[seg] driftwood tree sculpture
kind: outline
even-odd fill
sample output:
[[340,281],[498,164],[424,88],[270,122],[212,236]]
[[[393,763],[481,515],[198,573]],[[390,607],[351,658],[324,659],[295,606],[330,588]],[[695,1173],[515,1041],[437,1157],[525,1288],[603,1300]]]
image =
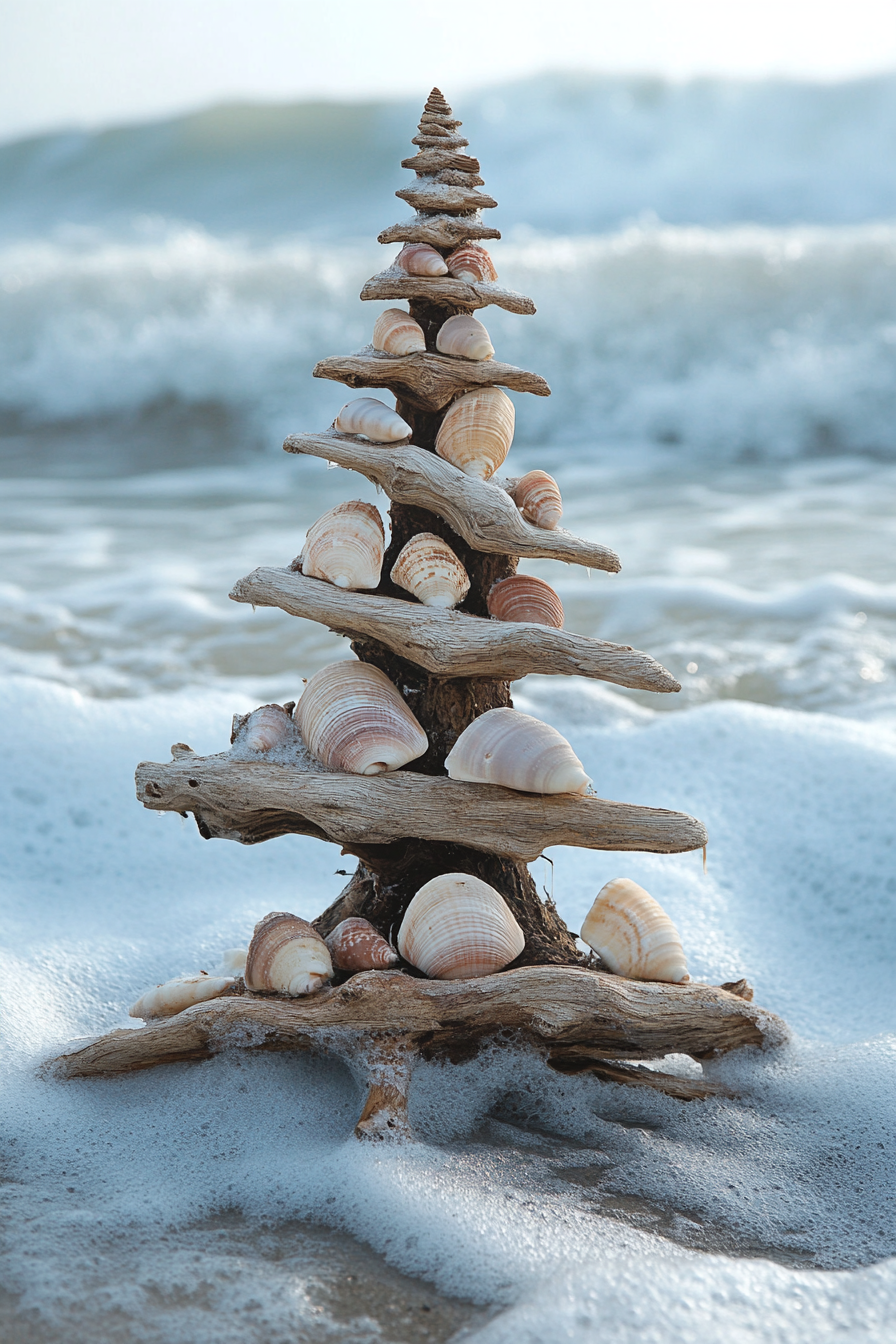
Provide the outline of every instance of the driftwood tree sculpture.
[[[261,1049],[335,1049],[366,1073],[371,1089],[357,1133],[405,1132],[407,1088],[414,1057],[467,1057],[486,1039],[517,1040],[541,1047],[552,1067],[664,1090],[686,1099],[718,1091],[706,1081],[683,1080],[630,1063],[682,1051],[701,1059],[744,1045],[771,1045],[785,1038],[783,1023],[752,1005],[746,982],[722,986],[643,983],[612,975],[583,957],[551,901],[541,901],[526,865],[550,845],[676,853],[705,847],[705,828],[689,815],[566,793],[543,796],[446,777],[445,759],[466,726],[489,710],[511,706],[510,683],[530,673],[586,676],[667,694],[681,689],[670,673],[646,654],[537,623],[489,620],[488,595],[494,584],[515,573],[519,557],[544,557],[616,572],[620,560],[606,547],[526,521],[508,492],[513,483],[467,475],[435,452],[439,429],[456,399],[478,388],[501,387],[542,396],[550,392],[543,378],[492,359],[467,359],[438,352],[437,339],[447,319],[494,304],[519,315],[534,314],[532,301],[486,280],[411,274],[395,264],[363,286],[362,299],[403,300],[424,334],[426,349],[399,355],[372,348],[319,362],[313,373],[355,388],[389,388],[412,435],[400,443],[379,443],[337,430],[289,436],[285,451],[316,456],[367,476],[391,498],[391,538],[375,593],[345,590],[304,574],[299,561],[284,569],[259,569],[235,584],[231,598],[317,621],[350,638],[356,658],[385,672],[425,731],[429,748],[407,768],[371,777],[324,769],[309,758],[286,763],[227,754],[204,758],[176,743],[171,764],[142,763],[137,769],[137,795],[147,808],[193,814],[202,835],[254,843],[292,832],[334,841],[360,863],[340,897],[314,923],[324,937],[348,916],[361,916],[392,939],[414,894],[431,879],[445,873],[469,873],[500,892],[525,935],[525,949],[507,971],[484,978],[443,982],[417,979],[412,969],[368,971],[302,999],[251,995],[241,982],[222,998],[195,1005],[164,1022],[76,1045],[54,1065],[67,1078],[121,1072],[168,1061],[200,1058],[241,1039]],[[417,172],[417,183],[396,193],[416,214],[380,234],[380,243],[428,243],[445,259],[457,246],[501,236],[480,217],[497,202],[480,191],[479,166],[439,90],[432,90],[414,141],[419,151],[402,165]],[[454,611],[422,606],[388,577],[403,546],[422,532],[448,542],[470,577],[469,593]]]

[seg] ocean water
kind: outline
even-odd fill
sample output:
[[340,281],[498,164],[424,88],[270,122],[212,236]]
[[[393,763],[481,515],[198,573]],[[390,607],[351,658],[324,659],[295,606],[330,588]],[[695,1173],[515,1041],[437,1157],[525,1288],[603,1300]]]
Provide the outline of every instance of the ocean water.
[[[252,848],[201,840],[191,821],[143,812],[133,797],[133,765],[185,740],[201,753],[227,749],[232,712],[297,696],[302,679],[349,649],[323,628],[227,601],[232,582],[259,564],[288,564],[316,516],[345,497],[387,504],[365,480],[279,451],[285,432],[326,427],[348,394],[310,376],[315,359],[364,345],[380,305],[358,303],[360,284],[392,255],[369,239],[404,211],[392,197],[417,111],[411,107],[223,109],[170,123],[0,145],[0,694],[3,700],[0,1177],[3,1205],[0,1336],[11,1341],[553,1341],[678,1344],[892,1340],[896,1294],[894,1018],[896,707],[896,194],[889,165],[896,133],[896,76],[832,87],[553,78],[478,94],[460,108],[506,235],[492,250],[503,280],[536,299],[535,318],[482,313],[500,356],[547,376],[551,399],[519,397],[510,472],[544,465],[561,483],[570,530],[611,544],[624,561],[618,577],[540,561],[523,564],[561,592],[569,628],[645,648],[679,675],[681,694],[659,697],[587,681],[527,678],[514,700],[565,732],[604,796],[692,811],[710,830],[709,858],[554,851],[532,871],[574,929],[606,879],[631,875],[662,901],[681,929],[693,977],[717,983],[747,975],[761,1003],[788,1019],[793,1040],[774,1056],[747,1052],[703,1066],[739,1095],[696,1104],[549,1072],[535,1056],[498,1050],[464,1066],[425,1066],[414,1078],[414,1144],[382,1148],[352,1139],[363,1094],[339,1062],[232,1054],[113,1080],[56,1083],[38,1067],[72,1039],[128,1024],[127,1007],[149,984],[215,962],[271,908],[313,917],[338,894],[347,864],[337,847],[294,836]],[[696,1075],[701,1066],[675,1056],[664,1067]]]

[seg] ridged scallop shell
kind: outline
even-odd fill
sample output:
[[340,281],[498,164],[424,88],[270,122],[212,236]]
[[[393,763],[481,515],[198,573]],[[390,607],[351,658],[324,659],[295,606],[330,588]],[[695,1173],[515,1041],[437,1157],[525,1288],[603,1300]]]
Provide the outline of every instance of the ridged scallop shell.
[[457,780],[498,785],[526,792],[541,794],[584,794],[591,782],[568,742],[552,726],[511,708],[497,708],[488,711],[473,721],[461,734],[445,761],[449,777]]
[[281,744],[291,735],[291,718],[280,705],[270,704],[258,708],[250,714],[240,735],[241,745],[255,751],[267,752]]
[[473,360],[487,361],[493,358],[495,352],[487,331],[484,325],[471,315],[457,314],[448,319],[439,330],[436,342],[438,352],[448,355]]
[[494,282],[499,277],[490,256],[484,247],[468,242],[453,250],[446,260],[447,271],[452,277],[473,282]]
[[172,1016],[195,1004],[221,996],[236,981],[234,976],[210,976],[205,971],[181,976],[145,992],[129,1009],[129,1017],[148,1019]]
[[308,749],[325,765],[361,775],[371,775],[398,769],[419,757],[427,750],[429,739],[393,684],[383,672],[369,664],[347,661],[333,664],[318,671],[307,684],[296,709],[296,721]]
[[425,335],[422,328],[408,313],[396,308],[390,308],[381,313],[377,319],[373,330],[372,343],[375,349],[399,356],[425,351],[426,347]]
[[582,926],[581,936],[614,973],[636,979],[681,983],[689,979],[686,958],[678,931],[659,903],[637,884],[629,879],[619,878],[607,883],[600,891]]
[[393,967],[399,963],[399,956],[369,921],[358,917],[352,917],[341,921],[325,939],[335,968],[342,971],[356,972]]
[[308,530],[300,559],[303,574],[329,582],[343,589],[375,589],[379,584],[385,547],[384,529],[381,517],[376,507],[363,501],[356,500],[339,504],[320,517]]
[[414,595],[424,605],[442,608],[452,608],[464,599],[470,588],[470,580],[466,570],[450,546],[433,533],[421,533],[416,535],[401,549],[390,576],[393,583]]
[[550,585],[538,578],[526,575],[512,575],[492,586],[487,599],[488,611],[493,618],[503,621],[518,621],[538,623],[559,629],[563,628],[564,614],[560,598]]
[[489,479],[506,458],[512,443],[515,419],[514,404],[502,390],[489,387],[464,394],[450,406],[438,431],[435,447],[438,454],[467,474],[485,480]]
[[365,436],[372,441],[380,443],[395,442],[411,436],[411,427],[399,417],[395,411],[390,409],[376,398],[364,397],[350,401],[342,408],[336,418],[335,425],[340,432]]
[[407,909],[398,934],[398,947],[403,957],[431,978],[451,980],[489,975],[501,970],[521,953],[526,943],[523,932],[500,893],[479,878],[462,873],[448,873],[430,880],[415,895]]
[[441,254],[431,245],[423,243],[409,243],[403,247],[396,260],[396,264],[409,275],[429,277],[444,276],[448,274],[448,268]]
[[275,992],[294,997],[306,995],[320,988],[334,973],[329,951],[324,941],[307,921],[287,912],[270,912],[256,925],[249,947],[244,978],[247,988],[256,992]]
[[559,488],[555,480],[547,473],[541,470],[533,470],[519,479],[510,491],[511,497],[517,505],[526,520],[543,529],[552,530],[557,527],[562,516],[562,500]]

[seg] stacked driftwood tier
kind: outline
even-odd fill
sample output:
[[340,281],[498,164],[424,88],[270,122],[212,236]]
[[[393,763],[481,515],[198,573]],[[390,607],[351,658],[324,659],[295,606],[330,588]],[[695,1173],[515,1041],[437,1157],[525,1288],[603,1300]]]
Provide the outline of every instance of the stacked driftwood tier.
[[[687,814],[602,799],[590,790],[543,792],[511,776],[496,784],[456,764],[484,722],[522,723],[512,710],[510,684],[530,673],[584,676],[665,694],[681,689],[670,673],[646,653],[564,631],[559,600],[545,584],[546,618],[506,619],[522,590],[515,576],[519,557],[546,558],[613,572],[621,567],[612,549],[565,532],[554,514],[527,507],[524,486],[496,475],[502,453],[485,465],[460,459],[453,426],[482,401],[502,420],[506,453],[512,431],[512,403],[495,389],[550,395],[542,377],[499,361],[474,313],[493,304],[518,315],[534,315],[533,301],[500,285],[483,243],[501,236],[481,218],[493,206],[457,122],[439,90],[432,90],[415,138],[416,154],[403,162],[417,180],[397,193],[416,213],[380,233],[380,243],[402,245],[391,265],[364,285],[361,298],[408,303],[377,320],[371,345],[352,355],[323,359],[313,373],[357,389],[390,389],[396,408],[350,401],[327,431],[290,435],[285,451],[319,457],[367,477],[390,497],[391,539],[372,580],[347,587],[317,575],[309,536],[303,556],[282,569],[262,568],[236,582],[231,598],[319,622],[350,639],[357,663],[336,665],[340,676],[365,665],[377,671],[420,737],[409,763],[371,775],[337,767],[307,736],[303,748],[293,704],[234,719],[232,751],[205,758],[176,743],[170,764],[142,763],[137,769],[137,795],[147,808],[193,814],[202,835],[255,843],[290,832],[336,842],[361,861],[346,889],[313,926],[331,940],[347,918],[367,920],[380,940],[394,942],[414,895],[447,875],[460,875],[496,893],[523,950],[499,973],[472,979],[420,979],[420,961],[402,961],[389,949],[384,969],[347,974],[299,998],[250,992],[242,978],[227,979],[223,994],[140,1029],[115,1032],[61,1056],[56,1068],[68,1077],[119,1072],[172,1060],[200,1058],[241,1039],[265,1049],[337,1049],[361,1069],[372,1087],[358,1133],[403,1132],[410,1067],[418,1055],[463,1058],[497,1035],[541,1047],[552,1066],[695,1097],[717,1091],[706,1080],[681,1080],[630,1063],[677,1051],[703,1059],[743,1045],[773,1045],[784,1038],[783,1023],[753,1006],[745,981],[720,987],[630,979],[583,955],[552,904],[540,900],[526,865],[550,845],[677,853],[705,848],[706,829]],[[463,579],[452,607],[427,605],[405,575],[421,534],[448,554]],[[292,755],[264,749],[265,713],[275,741],[290,735]],[[370,505],[359,505],[360,524],[377,528]]]

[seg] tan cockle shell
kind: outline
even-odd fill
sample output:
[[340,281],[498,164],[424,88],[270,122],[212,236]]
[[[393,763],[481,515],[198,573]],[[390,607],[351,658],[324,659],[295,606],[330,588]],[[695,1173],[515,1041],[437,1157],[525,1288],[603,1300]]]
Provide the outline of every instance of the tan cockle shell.
[[385,536],[381,515],[376,507],[363,501],[357,500],[339,504],[320,517],[308,530],[300,559],[303,574],[329,582],[343,589],[375,589],[379,583],[385,547]]
[[148,1019],[170,1017],[195,1004],[221,996],[235,983],[236,976],[211,976],[204,972],[185,974],[145,992],[128,1010],[130,1017]]
[[676,983],[689,981],[686,958],[678,931],[659,903],[637,884],[629,879],[619,878],[607,883],[600,891],[582,926],[581,937],[602,959],[613,973],[631,978]]
[[335,421],[336,429],[344,433],[365,436],[373,442],[383,443],[399,441],[411,436],[411,427],[383,403],[373,397],[363,397],[352,400],[341,409]]
[[435,447],[438,454],[467,474],[485,480],[489,479],[506,458],[513,439],[515,412],[513,402],[501,389],[488,387],[464,394],[450,406],[438,431]]
[[562,516],[562,500],[559,488],[555,480],[547,473],[541,470],[533,470],[518,480],[509,492],[526,520],[543,529],[552,530],[557,527]]
[[544,794],[572,793],[584,794],[591,782],[568,742],[552,726],[511,708],[495,708],[478,717],[463,731],[446,759],[445,764],[450,778],[478,783],[499,785],[525,792]]
[[491,258],[486,249],[468,241],[452,251],[446,260],[447,271],[452,277],[470,282],[495,282],[498,276]]
[[346,660],[321,669],[308,682],[296,708],[296,721],[307,747],[324,765],[362,775],[370,775],[395,770],[424,754],[428,746],[427,736],[394,685],[382,671],[370,665]]
[[486,361],[492,359],[495,352],[487,331],[484,325],[471,315],[457,314],[448,319],[439,330],[436,342],[437,350],[444,354],[465,359]]
[[435,534],[421,533],[416,535],[401,549],[390,576],[393,583],[414,595],[424,605],[442,608],[452,608],[464,599],[470,588],[470,581],[466,570],[450,546]]
[[391,946],[368,920],[352,916],[338,924],[325,940],[335,968],[340,971],[353,972],[389,968],[398,964],[399,958]]
[[241,745],[255,751],[267,752],[280,745],[289,738],[292,725],[290,717],[280,705],[270,704],[258,708],[250,714],[240,735]]
[[564,614],[560,598],[550,585],[536,577],[518,574],[510,576],[493,585],[488,594],[487,603],[490,615],[495,619],[506,621],[534,622],[559,629],[563,628]]
[[434,277],[448,275],[448,268],[441,254],[431,245],[423,243],[409,243],[404,246],[398,255],[395,263],[409,275]]
[[257,923],[249,947],[244,978],[247,988],[256,992],[275,992],[294,997],[306,995],[320,988],[334,973],[328,949],[324,941],[307,921],[287,912],[271,912]]
[[415,895],[407,909],[398,934],[398,947],[403,957],[432,979],[461,979],[489,975],[501,970],[523,952],[525,941],[523,932],[500,893],[479,878],[462,873],[448,873],[430,880]]
[[426,350],[425,336],[422,328],[408,313],[396,308],[389,308],[379,315],[373,329],[372,343],[375,349],[398,356],[402,356]]

